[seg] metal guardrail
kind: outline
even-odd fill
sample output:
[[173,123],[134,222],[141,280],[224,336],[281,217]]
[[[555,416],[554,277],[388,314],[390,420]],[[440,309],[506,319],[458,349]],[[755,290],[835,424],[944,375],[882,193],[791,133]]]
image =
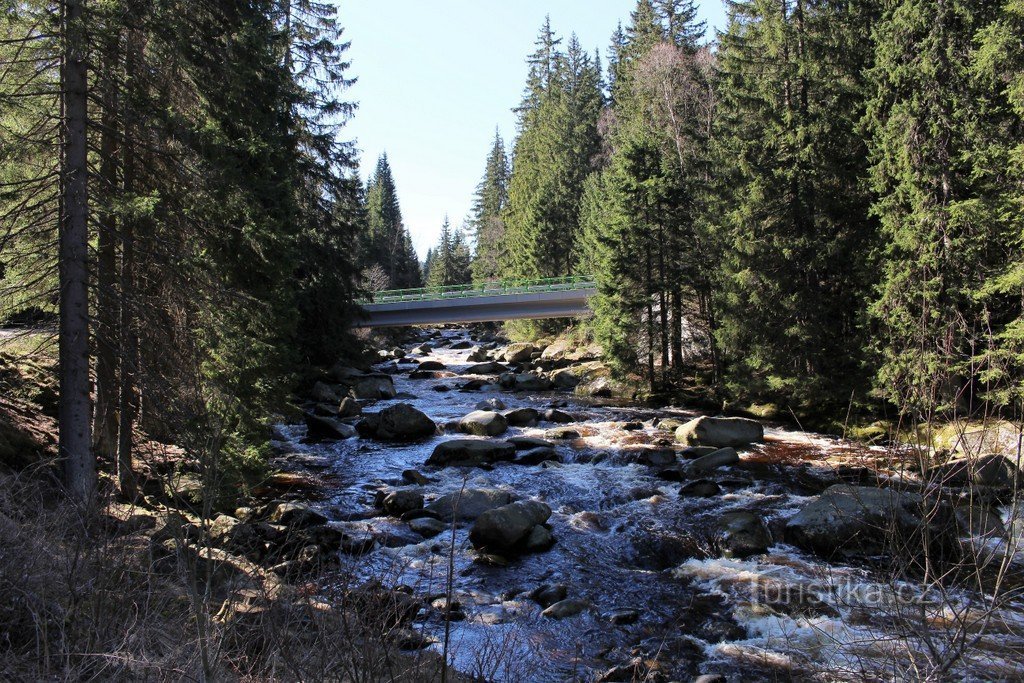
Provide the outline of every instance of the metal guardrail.
[[453,286],[390,290],[385,290],[373,293],[370,298],[356,302],[362,305],[410,301],[454,299],[481,296],[494,296],[579,289],[583,286],[593,286],[594,278],[587,276],[569,276],[565,277],[530,280],[502,280]]

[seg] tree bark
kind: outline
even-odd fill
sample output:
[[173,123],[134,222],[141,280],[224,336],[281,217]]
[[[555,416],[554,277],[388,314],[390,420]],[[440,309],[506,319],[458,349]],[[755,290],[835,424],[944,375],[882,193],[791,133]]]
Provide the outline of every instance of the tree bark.
[[86,36],[83,14],[85,0],[65,0],[62,5],[62,58],[61,71],[62,127],[61,220],[59,228],[59,339],[60,385],[58,425],[59,431],[59,453],[63,461],[65,481],[69,494],[80,504],[87,506],[92,502],[96,486],[96,467],[91,451],[91,434],[88,291],[88,246],[87,119],[87,95]]

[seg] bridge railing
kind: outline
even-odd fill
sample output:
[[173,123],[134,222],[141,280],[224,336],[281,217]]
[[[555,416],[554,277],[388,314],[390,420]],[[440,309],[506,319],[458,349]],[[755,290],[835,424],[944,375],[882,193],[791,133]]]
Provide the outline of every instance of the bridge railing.
[[557,278],[526,280],[516,280],[510,279],[460,285],[388,290],[379,291],[371,294],[370,298],[356,302],[362,304],[387,303],[408,301],[435,300],[484,296],[493,296],[552,291],[562,291],[576,289],[593,284],[593,277],[577,275]]

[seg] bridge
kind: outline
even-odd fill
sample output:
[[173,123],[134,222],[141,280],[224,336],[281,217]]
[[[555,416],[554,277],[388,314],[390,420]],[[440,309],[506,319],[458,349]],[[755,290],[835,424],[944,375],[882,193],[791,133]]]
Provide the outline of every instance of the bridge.
[[362,328],[459,323],[586,316],[592,314],[587,300],[597,292],[593,278],[586,276],[572,276],[542,280],[507,280],[454,286],[382,291],[374,293],[370,299],[357,302],[366,315],[354,325]]

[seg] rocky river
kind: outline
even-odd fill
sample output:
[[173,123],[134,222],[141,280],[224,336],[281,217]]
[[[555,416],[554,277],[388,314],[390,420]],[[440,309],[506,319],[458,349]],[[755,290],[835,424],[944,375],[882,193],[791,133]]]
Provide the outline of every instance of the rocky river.
[[[677,407],[655,409],[572,391],[573,378],[557,377],[558,368],[587,367],[585,356],[566,350],[541,359],[534,348],[513,358],[498,344],[482,345],[464,329],[423,332],[423,341],[388,354],[370,373],[341,379],[379,385],[381,399],[345,399],[335,417],[330,385],[316,388],[325,420],[277,428],[280,467],[316,473],[328,486],[315,506],[347,534],[339,576],[397,586],[416,599],[410,625],[420,638],[408,647],[444,649],[458,671],[494,681],[771,680],[882,680],[922,678],[948,649],[970,643],[941,676],[982,680],[1024,678],[1024,603],[1013,595],[994,607],[985,594],[943,589],[940,601],[918,582],[893,580],[871,546],[881,531],[850,536],[851,555],[814,514],[813,504],[841,508],[848,491],[881,491],[908,476],[887,450],[770,425],[736,453],[682,443],[673,432],[700,413]],[[992,506],[1000,528],[976,542],[1006,552],[1008,506]],[[888,497],[881,505],[907,512],[906,499]],[[1013,558],[1002,563],[1008,576],[1016,571]],[[983,612],[987,618],[972,621],[964,616]]]

